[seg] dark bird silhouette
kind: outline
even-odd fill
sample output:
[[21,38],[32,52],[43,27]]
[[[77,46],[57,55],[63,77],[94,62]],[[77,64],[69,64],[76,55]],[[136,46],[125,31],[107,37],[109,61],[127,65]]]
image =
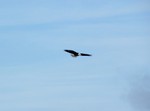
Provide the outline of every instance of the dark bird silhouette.
[[63,50],[66,52],[70,53],[72,57],[85,56],[93,56],[91,54],[79,53],[73,50]]

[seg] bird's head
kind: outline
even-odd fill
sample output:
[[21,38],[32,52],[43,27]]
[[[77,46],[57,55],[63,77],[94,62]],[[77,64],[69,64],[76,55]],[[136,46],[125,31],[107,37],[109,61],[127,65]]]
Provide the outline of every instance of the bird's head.
[[73,57],[78,57],[76,55],[72,54],[70,55]]

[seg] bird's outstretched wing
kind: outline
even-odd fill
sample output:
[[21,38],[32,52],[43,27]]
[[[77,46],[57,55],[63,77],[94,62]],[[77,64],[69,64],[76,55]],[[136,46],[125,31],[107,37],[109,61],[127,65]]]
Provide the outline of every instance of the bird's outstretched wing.
[[93,56],[90,54],[80,53],[81,56]]
[[72,50],[63,50],[65,51],[72,54],[77,55],[78,55],[78,53]]

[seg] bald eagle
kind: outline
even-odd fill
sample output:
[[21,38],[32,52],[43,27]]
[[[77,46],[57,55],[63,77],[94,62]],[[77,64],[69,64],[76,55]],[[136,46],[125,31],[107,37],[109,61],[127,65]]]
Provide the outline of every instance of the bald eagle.
[[66,52],[70,53],[72,57],[85,56],[93,56],[91,54],[79,53],[73,50],[63,50]]

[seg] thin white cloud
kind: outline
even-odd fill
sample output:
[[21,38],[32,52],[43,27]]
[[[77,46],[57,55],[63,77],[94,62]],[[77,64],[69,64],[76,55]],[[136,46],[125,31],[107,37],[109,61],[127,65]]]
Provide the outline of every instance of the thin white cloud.
[[[132,3],[128,2],[121,6],[117,6],[114,4],[122,4],[119,2],[112,1],[114,2],[112,6],[112,2],[103,4],[105,5],[100,5],[100,6],[96,8],[93,6],[95,5],[86,7],[86,2],[84,6],[79,3],[74,4],[70,2],[64,7],[65,3],[61,5],[61,4],[50,2],[45,2],[41,4],[40,3],[35,5],[36,4],[31,3],[31,5],[25,3],[25,5],[22,3],[21,2],[19,6],[12,6],[5,8],[7,7],[2,7],[0,13],[1,18],[0,19],[0,24],[3,25],[8,25],[25,24],[44,23],[57,21],[72,20],[78,20],[88,18],[107,17],[111,17],[111,16],[127,14],[136,13],[147,11],[149,11],[150,9],[148,4],[146,3],[148,2],[138,2]],[[100,2],[97,3],[100,4]]]

